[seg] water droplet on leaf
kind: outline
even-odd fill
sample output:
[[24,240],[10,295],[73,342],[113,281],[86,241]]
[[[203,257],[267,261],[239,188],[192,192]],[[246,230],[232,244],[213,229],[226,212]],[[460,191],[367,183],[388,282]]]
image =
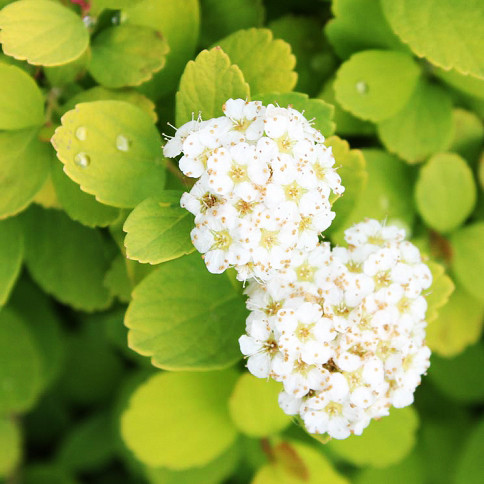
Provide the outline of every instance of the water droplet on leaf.
[[83,126],[79,126],[81,127],[78,127],[75,133],[76,136],[78,140],[82,141],[86,140],[87,135],[87,131],[85,127]]
[[118,135],[116,139],[116,146],[118,150],[127,152],[130,148],[131,143],[128,139],[128,138],[123,135]]
[[83,152],[79,152],[81,153],[76,154],[74,158],[74,161],[77,166],[84,168],[88,166],[89,166],[91,160],[90,159],[89,155]]
[[359,94],[364,94],[368,93],[368,86],[366,82],[364,81],[358,81],[356,84],[356,89]]

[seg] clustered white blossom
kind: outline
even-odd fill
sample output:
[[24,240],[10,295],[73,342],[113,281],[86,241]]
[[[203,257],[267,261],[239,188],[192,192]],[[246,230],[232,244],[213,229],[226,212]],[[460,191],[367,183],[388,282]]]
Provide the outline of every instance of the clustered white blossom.
[[425,346],[425,315],[427,304],[422,292],[430,286],[432,278],[429,269],[421,260],[419,250],[404,238],[404,231],[392,226],[386,227],[374,220],[368,220],[347,230],[344,235],[349,246],[331,249],[326,242],[309,252],[301,252],[291,265],[264,286],[251,281],[247,289],[249,314],[246,326],[247,334],[239,338],[242,353],[248,357],[247,365],[250,372],[260,378],[271,378],[284,384],[279,399],[280,407],[289,415],[299,415],[310,433],[324,433],[341,440],[352,434],[360,435],[371,419],[388,415],[390,406],[399,408],[412,404],[414,392],[429,364],[430,349]]
[[296,249],[311,250],[317,246],[319,234],[329,227],[335,215],[331,208],[330,195],[340,196],[344,190],[339,176],[333,167],[334,159],[331,149],[323,145],[324,138],[298,110],[271,105],[264,107],[260,101],[247,102],[241,99],[229,99],[223,107],[224,115],[207,121],[193,120],[180,127],[164,148],[164,156],[173,157],[183,154],[179,162],[180,169],[188,177],[199,178],[189,193],[183,195],[181,205],[195,215],[195,227],[191,233],[192,243],[202,253],[209,272],[220,273],[231,267],[236,267],[239,280],[246,280],[253,277],[265,282],[273,273],[289,264]]
[[246,323],[246,333],[239,340],[249,371],[258,378],[272,378],[284,385],[278,403],[287,414],[299,416],[309,432],[342,439],[352,434],[360,435],[372,419],[388,415],[391,406],[399,408],[412,404],[415,390],[429,365],[430,350],[425,344],[425,316],[427,304],[422,292],[430,287],[432,280],[430,269],[422,262],[419,250],[405,239],[405,232],[393,226],[386,226],[375,220],[367,220],[345,231],[347,246],[331,249],[329,243],[320,241],[319,236],[332,222],[334,215],[331,209],[330,196],[339,196],[345,191],[335,170],[332,150],[323,145],[324,138],[297,110],[231,98],[224,106],[224,116],[206,121],[194,120],[182,126],[164,147],[165,156],[173,157],[183,153],[178,165],[186,176],[199,178],[189,193],[182,194],[181,205],[195,215],[195,227],[191,233],[193,244],[202,253],[209,271],[217,274],[234,266],[241,281],[249,280],[247,307],[251,311]]

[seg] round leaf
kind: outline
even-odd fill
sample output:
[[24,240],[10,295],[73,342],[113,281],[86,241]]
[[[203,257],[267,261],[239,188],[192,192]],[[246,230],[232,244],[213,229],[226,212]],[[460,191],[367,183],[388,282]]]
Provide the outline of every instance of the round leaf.
[[484,246],[484,222],[478,222],[473,224],[469,225],[454,233],[451,238],[451,243],[453,252],[452,267],[455,275],[458,280],[469,293],[484,303],[484,278],[482,277],[484,273],[484,252],[482,249]]
[[26,129],[26,130],[7,132],[0,132],[0,186],[0,219],[16,214],[26,208],[32,201],[41,188],[48,176],[51,153],[49,145],[38,140],[38,129]]
[[412,406],[401,409],[392,409],[390,415],[378,421],[372,421],[361,436],[351,436],[345,440],[333,440],[328,444],[333,451],[344,459],[358,466],[369,466],[379,468],[383,468],[399,462],[408,454],[415,444],[416,438],[415,434],[418,426],[418,417]]
[[41,92],[33,79],[23,70],[13,65],[8,65],[0,62],[0,104],[2,108],[0,111],[0,129],[16,130],[34,126],[41,126],[44,122],[44,100]]
[[420,69],[409,54],[393,51],[368,50],[355,54],[341,66],[337,73],[334,85],[336,99],[342,107],[358,117],[376,122],[392,117],[402,109],[410,98],[416,86],[420,73]]
[[30,63],[35,65],[54,66],[67,63],[76,59],[85,51],[88,46],[89,38],[88,31],[81,18],[72,11],[59,3],[48,0],[21,0],[8,5],[0,11],[0,40],[3,45],[3,52],[8,55],[20,60],[26,60]]
[[14,420],[0,415],[0,478],[8,477],[15,468],[19,462],[22,454],[20,429],[18,425]]
[[152,357],[152,363],[158,367],[171,370],[207,370],[227,367],[241,358],[237,337],[243,333],[246,312],[240,295],[225,276],[212,275],[208,272],[199,254],[193,254],[165,263],[148,276],[137,286],[132,295],[133,300],[128,308],[125,323],[129,330],[129,346],[140,354]]
[[0,306],[5,304],[19,274],[23,258],[24,249],[23,242],[23,235],[17,219],[8,219],[0,222]]
[[232,444],[237,434],[228,414],[227,403],[236,375],[231,369],[221,372],[199,373],[163,373],[153,376],[135,391],[122,417],[121,430],[124,442],[142,462],[150,466],[163,466],[172,469],[183,469],[205,465],[217,457]]
[[441,311],[436,319],[430,323],[427,329],[426,341],[431,350],[445,357],[451,357],[456,355],[463,351],[467,346],[478,341],[482,331],[484,308],[483,304],[478,301],[461,289],[458,286],[450,297],[445,309]]
[[484,10],[481,0],[468,0],[463,4],[454,0],[425,1],[419,0],[382,0],[382,6],[385,14],[392,28],[403,41],[408,44],[414,53],[420,57],[425,57],[433,63],[448,70],[454,68],[464,74],[471,74],[484,79],[484,51],[481,47],[484,43],[484,31],[481,27],[484,23]]
[[125,240],[126,253],[128,258],[144,263],[156,264],[175,259],[189,253],[193,252],[194,248],[190,238],[190,232],[193,227],[193,218],[190,213],[179,206],[180,193],[176,192],[176,202],[172,203],[168,200],[164,201],[162,195],[156,199],[147,199],[135,208],[128,217],[122,229],[127,233]]
[[99,84],[111,88],[117,88],[127,86],[137,86],[152,78],[153,74],[161,69],[165,62],[165,56],[169,49],[161,34],[148,27],[129,25],[120,25],[103,30],[92,42],[92,56],[89,68],[89,72]]
[[289,425],[291,418],[282,411],[278,404],[278,395],[282,389],[280,383],[270,380],[259,379],[248,373],[245,373],[239,377],[229,401],[229,408],[231,417],[237,428],[245,434],[251,437],[265,437],[279,432]]
[[290,44],[280,39],[274,39],[271,30],[252,28],[236,32],[217,43],[229,57],[232,64],[236,64],[242,72],[253,93],[284,92],[290,91],[295,87],[297,80],[297,74],[294,70],[297,58],[292,54]]
[[431,260],[426,262],[432,274],[432,285],[430,290],[426,296],[427,305],[426,320],[429,323],[437,318],[439,309],[447,303],[452,293],[454,292],[455,286],[451,278],[446,274],[443,266]]
[[119,209],[99,203],[93,195],[83,192],[78,185],[74,182],[63,172],[61,163],[56,159],[52,162],[51,171],[52,180],[59,203],[68,215],[72,219],[90,227],[94,227],[99,226],[103,227],[108,225],[115,221],[119,216]]
[[440,232],[449,232],[460,226],[471,213],[475,205],[477,197],[477,191],[472,172],[466,162],[458,155],[451,153],[442,153],[434,156],[421,168],[415,188],[415,197],[417,209],[428,226]]
[[391,152],[412,163],[421,161],[435,153],[446,149],[451,142],[453,122],[452,117],[452,106],[450,98],[445,90],[437,86],[421,80],[417,85],[412,96],[404,108],[393,117],[378,124],[378,134],[385,147]]
[[195,60],[188,63],[180,81],[179,89],[176,95],[176,124],[179,126],[189,121],[200,112],[204,120],[223,115],[222,108],[225,101],[230,98],[249,98],[249,85],[245,82],[242,72],[236,65],[232,65],[228,56],[220,49],[214,48],[209,51],[205,50],[200,53]]
[[163,188],[165,179],[160,136],[148,114],[129,103],[118,101],[97,101],[88,103],[81,103],[62,117],[62,126],[56,129],[52,142],[59,158],[64,164],[64,170],[85,192],[95,195],[98,200],[109,205],[120,207],[133,207],[150,196],[156,195]]
[[0,415],[16,412],[25,412],[33,406],[40,390],[41,381],[40,362],[38,351],[33,339],[21,318],[11,309],[3,308],[0,313]]
[[335,129],[335,125],[332,121],[334,109],[331,105],[320,99],[310,99],[307,94],[294,92],[280,94],[274,93],[255,96],[259,100],[265,105],[271,104],[277,104],[282,107],[291,106],[301,112],[309,120],[313,120],[313,127],[319,130],[325,136],[329,136],[333,134]]
[[61,212],[54,210],[44,210],[33,206],[25,215],[24,222],[26,246],[25,257],[27,266],[33,278],[47,293],[52,295],[62,302],[86,311],[91,311],[105,308],[110,303],[110,294],[103,285],[104,275],[110,265],[105,250],[105,243],[100,233],[89,229],[71,220]]
[[457,153],[474,166],[478,160],[484,140],[484,126],[480,118],[472,112],[457,108],[453,110],[453,118],[454,130],[452,142],[449,148],[449,151]]

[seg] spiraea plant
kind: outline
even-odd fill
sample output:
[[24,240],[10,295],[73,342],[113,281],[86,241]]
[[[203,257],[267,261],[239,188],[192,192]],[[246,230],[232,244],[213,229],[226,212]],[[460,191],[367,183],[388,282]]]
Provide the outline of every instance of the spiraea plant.
[[281,482],[356,484],[399,482],[457,484],[482,483],[484,345],[481,338],[484,309],[484,154],[484,6],[480,0],[286,0],[0,0],[0,469],[0,483],[267,484]]

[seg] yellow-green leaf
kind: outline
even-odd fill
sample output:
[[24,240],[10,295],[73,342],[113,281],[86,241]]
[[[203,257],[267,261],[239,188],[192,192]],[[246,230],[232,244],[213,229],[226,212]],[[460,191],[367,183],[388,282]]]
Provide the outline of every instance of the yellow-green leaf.
[[30,63],[35,65],[54,66],[67,63],[76,59],[87,49],[89,41],[88,31],[81,18],[72,11],[59,3],[48,0],[21,0],[8,5],[0,11],[0,41],[3,45],[3,52],[8,55],[20,60],[26,60]]
[[415,187],[415,194],[416,206],[426,225],[440,232],[449,232],[457,228],[465,221],[472,211],[476,203],[477,197],[477,189],[471,169],[461,157],[453,153],[441,153],[432,157],[420,170]]
[[6,478],[12,473],[19,462],[22,454],[22,440],[19,425],[14,419],[7,416],[0,416],[0,478]]
[[434,261],[425,261],[432,273],[432,285],[426,296],[427,305],[426,319],[428,323],[436,319],[439,313],[440,308],[446,305],[449,299],[449,298],[454,291],[455,286],[452,280],[445,272],[444,266]]
[[484,32],[482,28],[484,21],[484,9],[481,0],[468,0],[464,3],[453,0],[430,0],[426,1],[418,0],[382,0],[382,6],[387,19],[395,33],[407,44],[417,56],[426,58],[435,64],[448,70],[454,68],[464,74],[470,74],[484,78]]
[[121,420],[121,431],[124,442],[140,461],[152,467],[162,466],[172,469],[185,469],[204,465],[216,458],[232,444],[238,434],[228,415],[227,401],[236,378],[236,374],[232,369],[219,372],[199,373],[163,373],[152,376],[148,381],[135,390]]
[[64,163],[64,170],[70,178],[80,185],[82,190],[94,195],[102,203],[119,207],[133,207],[148,197],[153,196],[163,189],[165,178],[160,136],[148,114],[129,103],[118,101],[97,101],[88,103],[81,103],[62,117],[62,125],[56,129],[52,142],[56,149],[58,158]]
[[259,379],[248,373],[244,373],[239,378],[230,397],[229,404],[230,415],[237,428],[243,433],[251,437],[265,437],[278,433],[288,426],[292,419],[282,411],[278,404],[278,395],[282,389],[281,384],[271,380]]
[[99,84],[109,88],[117,88],[127,86],[136,86],[151,79],[154,73],[160,70],[165,63],[165,57],[169,49],[161,34],[148,27],[132,25],[121,25],[106,29],[96,36],[92,43],[92,57],[89,66],[89,72]]
[[0,129],[6,129],[13,130],[42,125],[44,121],[44,100],[41,92],[33,79],[23,70],[18,67],[0,62],[0,104],[2,107],[0,111]]
[[5,304],[20,272],[24,250],[23,235],[17,219],[8,219],[0,222],[0,306]]
[[297,58],[292,54],[290,44],[280,39],[274,39],[271,30],[251,28],[234,33],[217,43],[229,57],[231,62],[239,67],[250,87],[252,93],[264,94],[274,92],[286,92],[293,90],[297,81],[297,74],[294,70]]
[[403,108],[414,92],[420,73],[420,69],[411,56],[402,52],[378,50],[369,50],[354,54],[349,60],[342,64],[337,73],[334,85],[336,99],[342,107],[358,117],[376,122],[390,118],[398,113]]
[[187,65],[180,81],[179,89],[176,95],[176,124],[179,126],[191,120],[193,116],[197,116],[200,112],[204,120],[223,115],[222,105],[230,98],[249,98],[249,88],[239,67],[232,64],[228,56],[219,47],[201,52],[194,61],[190,61]]
[[392,409],[389,416],[383,417],[377,421],[372,421],[361,436],[351,436],[344,440],[333,440],[328,444],[332,451],[344,459],[358,466],[369,466],[379,468],[383,468],[400,461],[411,451],[416,441],[416,431],[418,427],[418,415],[412,406],[400,409]]
[[410,163],[420,162],[432,154],[445,150],[451,142],[453,125],[452,114],[452,105],[450,97],[444,89],[427,81],[421,80],[417,85],[412,96],[404,107],[394,116],[378,124],[378,133],[382,142],[389,151],[396,154]]

